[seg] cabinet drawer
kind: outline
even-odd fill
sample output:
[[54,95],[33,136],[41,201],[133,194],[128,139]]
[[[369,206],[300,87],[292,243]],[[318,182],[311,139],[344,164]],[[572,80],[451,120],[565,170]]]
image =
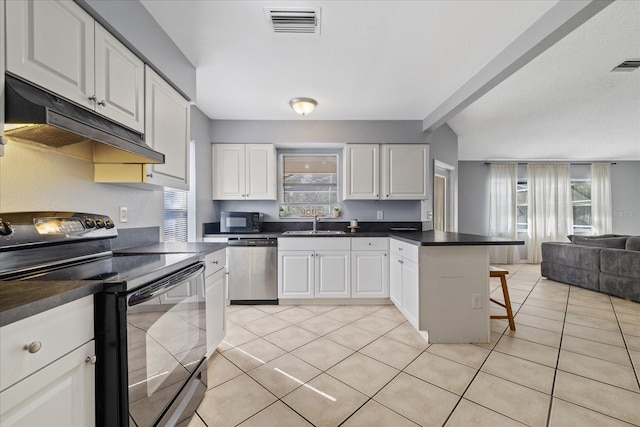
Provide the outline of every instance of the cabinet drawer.
[[391,238],[389,239],[390,251],[416,263],[420,262],[419,261],[419,247],[415,245]]
[[278,238],[278,250],[307,250],[311,251],[326,250],[351,250],[351,238],[347,237],[290,237],[288,238]]
[[[0,391],[17,382],[91,340],[94,338],[94,325],[93,296],[89,296],[46,311],[5,326],[0,329]],[[24,348],[32,343],[36,346],[39,341],[40,347],[38,351],[31,353]]]
[[226,249],[222,249],[215,252],[205,255],[205,267],[206,265],[205,273],[206,278],[219,270],[225,267],[226,263]]
[[388,250],[388,244],[389,238],[384,238],[378,237],[376,238],[352,238],[351,248],[355,251],[355,250],[364,251],[370,250],[375,251],[384,251]]

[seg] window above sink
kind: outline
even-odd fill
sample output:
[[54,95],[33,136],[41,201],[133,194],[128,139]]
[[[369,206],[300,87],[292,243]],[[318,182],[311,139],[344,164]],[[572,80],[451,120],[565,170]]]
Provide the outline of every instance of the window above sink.
[[338,203],[338,170],[338,154],[293,154],[280,154],[280,217],[325,217],[334,216],[334,211],[339,210]]

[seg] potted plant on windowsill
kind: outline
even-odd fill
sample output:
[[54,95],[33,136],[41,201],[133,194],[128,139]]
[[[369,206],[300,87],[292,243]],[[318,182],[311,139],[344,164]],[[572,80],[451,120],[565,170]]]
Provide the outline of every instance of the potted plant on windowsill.
[[337,218],[341,217],[341,211],[339,207],[335,207],[333,210],[333,215],[336,219]]

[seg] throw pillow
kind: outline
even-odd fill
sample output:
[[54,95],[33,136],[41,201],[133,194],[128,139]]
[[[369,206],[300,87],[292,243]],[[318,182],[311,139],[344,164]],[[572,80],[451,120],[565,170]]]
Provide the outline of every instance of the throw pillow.
[[619,249],[625,249],[627,237],[610,237],[588,236],[573,236],[572,243],[580,245],[594,247],[610,248]]

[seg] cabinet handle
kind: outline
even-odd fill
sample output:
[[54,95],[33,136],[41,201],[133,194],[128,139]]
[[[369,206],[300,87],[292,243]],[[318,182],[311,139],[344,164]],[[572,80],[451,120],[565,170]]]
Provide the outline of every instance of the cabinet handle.
[[91,365],[95,365],[97,361],[97,359],[96,355],[94,355],[86,357],[85,362],[86,363]]
[[153,174],[151,173],[150,173],[146,175],[148,178],[153,178]]
[[401,247],[399,247],[398,250],[401,251],[404,249]]
[[97,100],[96,96],[94,95],[90,96],[88,99],[91,101],[96,102]]
[[403,264],[404,262],[402,260],[398,260],[398,263]]
[[218,265],[219,261],[217,260],[213,261],[210,263],[217,265]]
[[42,345],[43,344],[39,341],[34,341],[29,344],[27,344],[24,346],[24,350],[26,350],[30,353],[36,353],[41,349]]
[[97,103],[97,104],[104,107],[106,106],[106,102],[103,100]]

